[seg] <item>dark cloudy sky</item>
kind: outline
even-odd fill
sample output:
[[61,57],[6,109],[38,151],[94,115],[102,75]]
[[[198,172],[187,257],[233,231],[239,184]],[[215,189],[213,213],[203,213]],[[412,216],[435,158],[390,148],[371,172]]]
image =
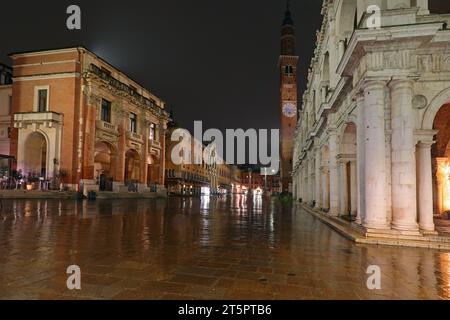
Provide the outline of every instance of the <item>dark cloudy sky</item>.
[[[13,52],[79,45],[85,46],[104,58],[167,102],[181,125],[191,129],[194,120],[203,120],[206,127],[223,128],[277,128],[279,119],[278,105],[279,83],[277,64],[279,52],[280,28],[285,6],[285,0],[198,0],[183,1],[165,0],[91,1],[3,1],[1,14],[2,28],[0,47],[0,61],[10,63],[7,54]],[[320,12],[322,0],[292,0],[292,10],[297,32],[297,48],[300,59],[300,96],[315,41],[315,31],[320,28],[321,20]],[[67,7],[70,3],[80,5],[82,12],[82,31],[68,31],[65,26]],[[448,4],[449,0],[434,0],[437,5]]]
[[[0,61],[10,62],[6,55],[12,52],[69,46],[81,44],[98,54],[166,101],[174,110],[176,118],[185,127],[192,127],[194,120],[203,120],[206,127],[223,128],[276,128],[278,124],[278,71],[277,66],[279,51],[280,29],[285,7],[285,0],[204,0],[176,1],[158,0],[136,1],[41,1],[27,3],[10,1],[1,4],[7,14],[2,13],[2,32],[0,50]],[[321,26],[321,0],[307,1],[293,0],[292,9],[297,28],[298,44],[302,73],[306,72],[313,49],[315,30]],[[67,7],[70,3],[80,5],[82,12],[82,31],[68,31],[65,26]],[[4,26],[12,26],[8,31]]]

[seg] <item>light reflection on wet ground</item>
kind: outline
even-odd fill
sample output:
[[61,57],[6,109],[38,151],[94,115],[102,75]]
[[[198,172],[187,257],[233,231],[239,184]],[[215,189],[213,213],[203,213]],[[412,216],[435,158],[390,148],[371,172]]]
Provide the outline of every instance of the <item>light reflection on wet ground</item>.
[[[367,246],[357,246],[339,235],[301,209],[282,205],[275,201],[264,201],[260,198],[250,199],[239,196],[224,198],[171,198],[167,200],[99,200],[94,202],[65,200],[3,200],[3,210],[0,216],[0,299],[7,299],[208,299],[450,299],[450,253],[423,249]],[[73,264],[79,265],[82,273],[82,291],[69,291],[66,287],[66,268]],[[379,265],[382,271],[382,290],[369,291],[366,286],[367,277],[366,270],[369,265]]]

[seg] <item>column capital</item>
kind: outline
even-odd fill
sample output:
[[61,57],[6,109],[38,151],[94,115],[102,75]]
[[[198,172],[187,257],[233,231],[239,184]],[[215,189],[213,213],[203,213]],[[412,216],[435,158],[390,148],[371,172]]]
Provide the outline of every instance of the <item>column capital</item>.
[[378,90],[383,90],[387,85],[387,80],[370,80],[363,83],[362,89],[363,89],[365,94],[369,92],[369,91]]
[[422,142],[432,141],[434,140],[434,136],[437,135],[438,131],[436,130],[415,130],[414,133],[414,135],[418,143],[424,141]]
[[357,103],[357,104],[365,102],[364,101],[364,92],[362,91],[357,91],[354,96],[354,101],[358,102]]
[[435,141],[431,141],[433,140],[427,141],[422,141],[422,140],[417,143],[417,147],[421,149],[429,149],[437,142]]
[[334,127],[329,127],[327,131],[327,134],[330,136],[337,136],[338,134],[337,129]]
[[415,82],[411,79],[403,78],[405,79],[393,79],[393,80],[389,82],[389,87],[394,90],[403,88],[408,89],[412,89],[412,87],[414,83]]

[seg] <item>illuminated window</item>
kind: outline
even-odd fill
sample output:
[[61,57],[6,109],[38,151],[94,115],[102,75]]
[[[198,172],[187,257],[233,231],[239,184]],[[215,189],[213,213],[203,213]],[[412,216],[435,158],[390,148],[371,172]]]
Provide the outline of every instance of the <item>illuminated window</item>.
[[156,134],[156,127],[154,123],[152,123],[150,124],[149,133],[149,139],[151,140],[155,140]]

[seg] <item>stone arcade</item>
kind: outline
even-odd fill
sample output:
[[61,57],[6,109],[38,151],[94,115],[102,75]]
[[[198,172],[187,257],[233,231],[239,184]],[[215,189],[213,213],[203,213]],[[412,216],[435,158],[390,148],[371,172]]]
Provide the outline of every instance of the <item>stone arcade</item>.
[[[353,216],[369,235],[382,233],[410,235],[435,234],[435,219],[449,210],[450,116],[450,31],[447,27],[450,15],[439,15],[430,13],[427,0],[386,0],[382,1],[326,0],[323,5],[324,22],[317,36],[317,46],[311,64],[296,133],[294,156],[294,196],[332,216]],[[369,16],[365,11],[370,3],[381,8],[381,29],[366,29],[366,22]]]

